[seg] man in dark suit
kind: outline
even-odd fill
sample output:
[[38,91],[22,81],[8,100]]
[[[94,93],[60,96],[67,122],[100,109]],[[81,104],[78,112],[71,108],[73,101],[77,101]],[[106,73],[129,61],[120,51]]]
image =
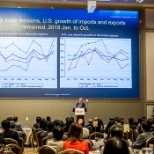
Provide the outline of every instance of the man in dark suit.
[[85,103],[84,103],[82,98],[79,98],[79,100],[76,104],[76,108],[85,108],[86,107]]
[[143,121],[141,125],[141,129],[143,133],[142,133],[138,136],[136,140],[133,144],[133,148],[140,148],[144,147],[147,140],[148,139],[151,137],[153,137],[153,135],[150,131],[150,127],[146,119],[145,121]]

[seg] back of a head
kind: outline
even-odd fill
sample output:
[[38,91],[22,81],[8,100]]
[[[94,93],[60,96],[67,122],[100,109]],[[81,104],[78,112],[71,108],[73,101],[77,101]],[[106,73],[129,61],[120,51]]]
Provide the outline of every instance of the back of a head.
[[53,136],[56,141],[58,141],[62,140],[64,132],[64,131],[63,127],[59,126],[55,126],[53,129]]
[[51,120],[50,116],[47,116],[46,119],[47,121],[51,121]]
[[145,132],[151,131],[150,130],[150,126],[147,120],[144,120],[141,125],[141,129],[142,127]]
[[114,121],[116,119],[114,117],[110,117],[109,120]]
[[49,132],[53,132],[52,131],[54,127],[54,123],[52,121],[48,121],[47,124],[47,128]]
[[54,124],[55,126],[59,126],[63,127],[64,125],[63,121],[61,120],[56,119],[55,121],[54,119]]
[[36,122],[39,123],[41,122],[41,117],[36,117]]
[[13,119],[14,122],[17,122],[18,121],[18,117],[16,116],[14,116]]
[[119,117],[115,117],[115,123],[121,123],[121,119]]
[[3,120],[1,123],[2,126],[4,130],[9,130],[10,128],[10,121],[8,120]]
[[8,122],[9,121],[12,121],[14,119],[11,117],[7,117]]
[[81,140],[83,128],[79,123],[74,122],[70,125],[68,133],[68,136],[72,141]]
[[106,142],[106,143],[104,147],[104,149],[103,154],[129,154],[129,150],[126,142],[118,138],[114,137],[110,139]]
[[93,122],[93,120],[91,119],[89,119],[89,124],[92,124]]
[[84,139],[88,139],[89,135],[89,129],[84,127],[83,130],[82,138]]
[[14,129],[15,127],[15,122],[14,121],[10,121],[10,128]]
[[110,131],[112,137],[116,137],[122,139],[123,135],[124,129],[122,125],[117,125],[113,124],[115,125],[111,126]]
[[70,117],[68,117],[66,123],[66,125],[70,126],[74,121],[74,118]]
[[128,120],[131,125],[134,121],[134,120],[131,116]]

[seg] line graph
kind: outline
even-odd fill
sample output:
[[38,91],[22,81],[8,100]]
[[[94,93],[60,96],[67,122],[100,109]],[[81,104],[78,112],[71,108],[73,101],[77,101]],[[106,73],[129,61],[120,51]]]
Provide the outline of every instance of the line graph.
[[[121,87],[127,88],[131,87],[131,39],[109,38],[80,38],[62,37],[60,40],[60,57],[61,55],[60,62],[60,69],[61,83],[61,87],[66,87],[68,86],[75,85],[74,88],[80,87],[86,87],[90,85],[89,87],[93,87],[91,83],[96,84],[94,87],[99,87],[98,85],[102,85],[100,87],[104,87],[103,83],[112,85],[108,87],[116,87],[114,88]],[[68,77],[72,81],[71,85],[67,82]],[[117,83],[115,85],[110,83]],[[79,81],[77,82],[73,81],[74,80]]]
[[[28,88],[56,88],[57,86],[57,38],[53,37],[20,37],[0,37],[0,75],[1,79],[0,82],[2,82],[2,88]],[[4,78],[8,80],[3,81]]]

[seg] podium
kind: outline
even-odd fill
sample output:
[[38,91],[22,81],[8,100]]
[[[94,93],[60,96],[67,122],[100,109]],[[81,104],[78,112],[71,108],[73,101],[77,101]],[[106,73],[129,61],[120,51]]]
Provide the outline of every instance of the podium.
[[76,122],[80,121],[78,120],[81,119],[84,121],[84,116],[86,111],[87,113],[87,109],[85,108],[74,108],[73,107],[72,112],[74,112],[76,116]]

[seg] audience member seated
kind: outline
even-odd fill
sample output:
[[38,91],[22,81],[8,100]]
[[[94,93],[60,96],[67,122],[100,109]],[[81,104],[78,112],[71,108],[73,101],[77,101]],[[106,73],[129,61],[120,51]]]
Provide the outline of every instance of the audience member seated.
[[[114,125],[110,127],[110,138],[111,138],[115,137],[120,139],[121,141],[123,139],[124,131],[123,125],[118,125],[114,124]],[[101,154],[103,154],[104,150],[104,147],[102,147],[101,150]]]
[[47,136],[49,140],[50,139],[53,138],[53,133],[52,132],[54,127],[54,123],[52,121],[48,121],[46,127],[47,125],[47,131],[45,131],[42,133],[41,133],[40,137],[43,138]]
[[4,132],[2,134],[4,138],[11,138],[17,141],[19,140],[18,133],[16,131],[10,130],[10,121],[7,120],[3,120],[1,123],[2,127],[4,130]]
[[66,121],[64,129],[65,132],[68,132],[70,125],[74,122],[74,118],[72,117],[68,117],[67,116]]
[[148,120],[144,120],[141,125],[141,127],[142,133],[138,136],[136,140],[133,144],[133,148],[140,148],[145,147],[146,140],[150,138],[151,137],[153,137],[153,135],[150,131],[150,127],[147,121]]
[[47,141],[47,145],[48,145],[54,148],[57,152],[58,153],[63,150],[63,138],[62,140],[64,132],[64,131],[63,127],[59,126],[55,126],[53,129],[53,138],[48,140]]
[[134,120],[131,116],[128,120],[130,127],[132,130],[136,129],[136,125],[134,124]]
[[80,124],[76,123],[72,123],[70,126],[68,133],[68,138],[69,136],[68,140],[64,141],[64,150],[71,148],[82,151],[83,152],[86,154],[89,154],[89,150],[88,143],[82,139],[82,136],[83,128]]
[[115,120],[114,122],[114,117],[110,117],[109,120],[109,121],[106,126],[105,131],[106,135],[107,133],[107,138],[109,138],[110,134],[110,128],[113,124],[114,126]]
[[49,121],[51,121],[51,120],[50,116],[47,116],[46,119],[47,123]]
[[16,131],[17,132],[19,137],[23,138],[23,132],[21,131],[17,131],[15,128],[15,122],[14,121],[10,121],[10,130]]
[[40,129],[46,131],[48,129],[46,127],[47,123],[46,119],[42,118],[41,117],[40,125]]
[[91,119],[90,118],[88,122],[90,122],[88,124],[83,127],[87,127],[85,128],[89,129],[89,134],[93,133],[94,132],[93,127],[93,120]]
[[[54,120],[54,124],[55,126],[59,126],[63,128],[64,128],[64,122],[61,120],[56,120],[58,119]],[[64,134],[63,136],[63,140],[64,140],[68,139],[68,135]],[[64,132],[65,132],[65,131],[64,130]]]
[[138,122],[137,127],[138,133],[141,134],[142,133],[141,126],[142,122],[146,120],[146,117],[143,116],[142,118],[138,118]]
[[88,139],[89,137],[89,129],[88,129],[85,127],[83,127],[83,131],[82,136],[83,139]]
[[129,154],[129,150],[127,145],[126,142],[125,142],[122,140],[116,137],[112,137],[114,138],[109,139],[106,143],[104,147],[104,149],[103,154]]
[[18,124],[18,118],[19,117],[15,116],[14,115],[13,120],[15,123],[15,129],[18,131],[23,131],[21,126],[19,122]]
[[104,128],[103,121],[100,119],[96,117],[95,116],[94,121],[98,121],[98,126],[97,127],[93,127],[93,131],[95,132],[99,132],[103,133],[104,132]]
[[36,123],[32,126],[37,130],[41,130],[40,125],[41,121],[41,117],[36,117]]

